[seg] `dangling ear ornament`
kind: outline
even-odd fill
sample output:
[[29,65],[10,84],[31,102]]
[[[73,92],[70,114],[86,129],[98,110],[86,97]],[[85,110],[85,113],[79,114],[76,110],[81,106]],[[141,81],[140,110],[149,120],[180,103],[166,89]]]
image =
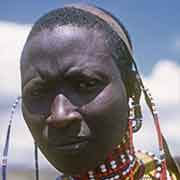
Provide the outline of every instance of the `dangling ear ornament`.
[[8,155],[9,145],[10,141],[10,137],[12,122],[16,108],[17,108],[17,104],[18,105],[21,98],[20,96],[18,97],[17,97],[15,102],[12,106],[10,117],[10,118],[7,131],[6,137],[5,144],[3,152],[1,167],[2,165],[2,180],[6,180],[7,165]]
[[134,83],[133,84],[133,90],[134,90],[132,94],[130,99],[131,99],[129,103],[130,109],[132,116],[131,120],[132,124],[132,129],[134,133],[138,131],[139,131],[140,127],[141,129],[142,123],[142,115],[140,103],[141,93],[142,90],[140,86],[139,80],[139,76],[137,72],[133,71],[131,73],[131,79]]
[[[5,144],[3,152],[1,167],[2,165],[2,180],[7,180],[7,165],[8,155],[10,140],[10,135],[11,131],[12,123],[14,117],[15,111],[22,97],[21,98],[20,96],[16,98],[15,102],[12,106],[10,117],[9,124],[8,122],[8,127],[6,137]],[[35,171],[36,169],[35,174],[36,180],[39,180],[39,172],[38,155],[38,147],[36,141],[34,144],[34,149],[35,149],[34,153],[35,159]]]
[[139,131],[142,126],[142,121],[141,108],[139,104],[135,104],[133,108],[134,114],[134,118],[132,120],[132,125],[133,131],[134,133],[138,131]]

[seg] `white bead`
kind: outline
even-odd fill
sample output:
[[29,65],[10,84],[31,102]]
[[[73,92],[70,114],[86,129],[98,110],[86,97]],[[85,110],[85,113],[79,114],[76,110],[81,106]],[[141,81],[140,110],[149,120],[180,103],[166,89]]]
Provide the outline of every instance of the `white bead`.
[[164,154],[165,154],[163,150],[160,150],[160,156],[164,156]]
[[131,168],[130,166],[125,170],[126,174],[129,173],[129,172]]
[[155,101],[152,97],[151,103],[155,104]]
[[157,109],[155,112],[154,110],[154,114],[157,115],[158,113]]
[[158,178],[160,178],[161,173],[160,175],[160,173],[156,173],[155,177]]
[[131,169],[134,165],[133,162],[132,164],[130,164]]
[[88,171],[89,176],[90,175],[93,175],[93,171]]
[[129,156],[130,162],[131,160],[132,162],[133,158],[130,154]]
[[103,173],[107,171],[107,169],[102,169],[101,172],[103,172]]
[[125,170],[123,173],[122,171],[122,175],[125,176],[126,174]]
[[152,152],[148,152],[149,157],[150,156],[153,156],[153,153]]
[[158,166],[159,165],[161,165],[161,160],[159,158],[157,161]]
[[158,160],[158,158],[156,156],[152,159],[157,160]]
[[95,180],[95,178],[90,178],[90,180]]
[[115,180],[116,178],[116,180],[120,178],[119,174],[118,176],[117,174],[114,178]]
[[112,169],[118,168],[117,167],[117,165],[115,163],[113,166],[112,164]]
[[110,180],[114,180],[113,176],[112,178],[111,176]]
[[136,123],[134,120],[132,123],[133,128],[134,126],[135,128]]
[[161,171],[161,167],[159,167],[158,166],[157,171]]
[[103,165],[100,165],[101,170],[102,169],[106,168],[105,164],[101,164]]
[[122,159],[122,162],[125,163],[126,161],[126,159]]
[[116,164],[116,163],[114,160],[109,163],[112,165]]
[[101,172],[103,172],[103,173],[107,171],[105,164],[101,164],[103,165],[100,165]]

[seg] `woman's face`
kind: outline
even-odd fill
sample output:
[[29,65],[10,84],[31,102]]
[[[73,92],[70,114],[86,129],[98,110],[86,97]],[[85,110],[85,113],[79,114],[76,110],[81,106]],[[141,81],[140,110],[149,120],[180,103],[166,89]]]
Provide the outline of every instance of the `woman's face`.
[[50,30],[46,29],[31,38],[26,44],[22,56],[21,63],[22,85],[22,94],[23,98],[22,109],[25,120],[34,138],[42,152],[55,168],[67,174],[79,174],[96,167],[96,166],[104,161],[108,154],[121,140],[127,130],[128,108],[127,97],[124,85],[121,78],[120,72],[111,56],[111,53],[106,44],[106,40],[103,34],[98,30],[82,28],[70,26],[62,26]]

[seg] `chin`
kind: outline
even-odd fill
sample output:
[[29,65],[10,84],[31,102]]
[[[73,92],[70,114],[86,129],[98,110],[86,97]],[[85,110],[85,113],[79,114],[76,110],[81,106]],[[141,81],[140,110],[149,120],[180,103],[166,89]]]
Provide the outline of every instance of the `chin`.
[[102,153],[101,156],[99,154],[100,152],[96,154],[95,152],[92,156],[92,153],[80,153],[80,152],[75,154],[75,152],[71,154],[66,154],[60,153],[59,155],[53,156],[56,154],[52,154],[51,158],[49,155],[47,156],[46,157],[51,164],[59,171],[67,175],[81,175],[85,173],[90,170],[94,169],[95,168],[99,165],[105,161],[107,155],[105,152],[103,157]]
[[98,161],[93,162],[91,161],[86,160],[86,161],[84,160],[83,162],[77,161],[78,162],[74,161],[71,162],[67,161],[69,162],[64,161],[66,162],[60,161],[62,162],[56,162],[54,163],[50,161],[53,166],[59,171],[67,175],[81,175],[87,172],[88,171],[93,169],[97,167],[98,163]]

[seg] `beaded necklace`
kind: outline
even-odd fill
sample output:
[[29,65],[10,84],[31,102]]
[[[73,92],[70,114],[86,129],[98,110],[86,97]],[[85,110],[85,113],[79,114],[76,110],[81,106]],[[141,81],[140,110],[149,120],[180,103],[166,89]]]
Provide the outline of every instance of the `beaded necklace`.
[[63,175],[57,178],[56,180],[83,180],[119,180],[117,179],[124,180],[130,180],[130,173],[133,177],[137,177],[133,179],[140,179],[144,174],[144,168],[145,170],[143,163],[139,160],[137,158],[134,154],[131,153],[129,143],[129,134],[127,133],[125,137],[123,139],[121,144],[114,148],[114,150],[109,154],[107,158],[103,164],[101,164],[93,170],[90,170],[86,173],[81,175],[70,177],[72,176],[69,176]]

